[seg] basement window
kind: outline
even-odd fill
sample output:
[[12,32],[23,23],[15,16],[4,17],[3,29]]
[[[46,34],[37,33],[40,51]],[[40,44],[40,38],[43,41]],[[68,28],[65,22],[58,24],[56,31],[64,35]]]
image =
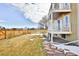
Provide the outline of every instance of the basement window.
[[66,38],[66,34],[62,34],[61,36],[62,38]]

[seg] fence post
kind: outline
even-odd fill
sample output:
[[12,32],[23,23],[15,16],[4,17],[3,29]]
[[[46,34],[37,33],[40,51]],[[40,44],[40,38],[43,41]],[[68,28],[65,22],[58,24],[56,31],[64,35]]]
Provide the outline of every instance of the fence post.
[[5,40],[6,38],[6,28],[5,30]]

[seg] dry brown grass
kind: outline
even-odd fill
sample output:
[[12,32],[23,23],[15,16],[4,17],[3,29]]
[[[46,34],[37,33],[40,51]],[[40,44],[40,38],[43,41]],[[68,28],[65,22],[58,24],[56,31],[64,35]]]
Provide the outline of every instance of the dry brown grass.
[[[10,29],[10,30],[0,30],[0,39],[10,38],[21,35],[28,34],[29,34],[33,33],[31,34],[36,33],[44,33],[42,32],[46,33],[48,31],[46,30],[42,30],[44,29],[38,30],[17,30],[19,29],[14,30]],[[6,33],[4,32],[6,31]]]
[[[0,55],[3,56],[41,56],[46,55],[44,51],[43,50],[42,44],[43,40],[42,41],[42,36],[37,35],[35,36],[27,35],[23,35],[21,36],[9,39],[1,40],[0,41]],[[34,40],[29,40],[32,39]]]

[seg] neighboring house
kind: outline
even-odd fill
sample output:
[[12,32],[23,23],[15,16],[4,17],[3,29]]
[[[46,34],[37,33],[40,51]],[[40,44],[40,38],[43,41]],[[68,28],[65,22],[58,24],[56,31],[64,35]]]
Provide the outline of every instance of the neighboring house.
[[52,43],[53,41],[54,34],[56,36],[58,36],[68,41],[74,41],[78,40],[77,35],[77,4],[73,3],[69,4],[71,3],[51,3],[51,4],[48,15],[48,39],[49,37],[48,41],[49,39]]

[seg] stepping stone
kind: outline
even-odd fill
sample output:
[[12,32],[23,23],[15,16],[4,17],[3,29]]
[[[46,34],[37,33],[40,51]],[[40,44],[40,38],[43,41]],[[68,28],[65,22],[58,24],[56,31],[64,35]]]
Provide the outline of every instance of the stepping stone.
[[53,50],[48,47],[45,47],[47,48],[43,48],[48,51],[52,51]]
[[48,45],[44,45],[46,46],[42,46],[45,48],[50,48]]
[[64,56],[66,55],[62,53],[59,53],[55,54],[55,56]]
[[48,45],[43,45],[44,48],[50,48],[50,46]]
[[57,47],[55,46],[51,46],[51,49],[57,49]]
[[67,52],[66,55],[67,56],[76,56],[78,55],[71,52]]
[[64,49],[58,48],[57,50],[64,53]]
[[68,49],[63,49],[66,51],[71,51]]
[[64,49],[64,54],[66,55],[67,52],[70,52],[70,50],[66,49]]
[[55,50],[55,56],[65,56],[65,54],[64,53],[57,50]]
[[66,56],[62,53],[60,52],[58,53],[57,51],[57,53],[54,51],[47,51],[47,54],[50,56]]
[[58,53],[63,53],[57,50],[55,50],[56,55]]
[[56,54],[52,51],[51,53],[51,51],[47,51],[48,56],[54,56]]

